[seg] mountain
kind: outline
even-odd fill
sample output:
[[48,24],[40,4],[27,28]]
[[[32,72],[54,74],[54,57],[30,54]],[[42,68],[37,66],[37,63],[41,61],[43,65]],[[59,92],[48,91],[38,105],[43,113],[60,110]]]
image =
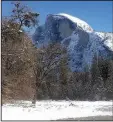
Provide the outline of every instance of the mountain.
[[70,67],[72,71],[83,71],[86,66],[90,68],[93,60],[93,57],[96,55],[98,57],[100,56],[106,58],[112,58],[113,56],[113,33],[97,32],[88,24],[84,21],[78,18],[64,13],[59,13],[61,14],[52,15],[54,14],[49,14],[47,17],[44,25],[38,27],[35,32],[33,36],[33,42],[37,47],[41,47],[42,45],[46,45],[50,43],[51,41],[54,42],[59,42],[63,45],[66,46],[69,56],[69,67]]

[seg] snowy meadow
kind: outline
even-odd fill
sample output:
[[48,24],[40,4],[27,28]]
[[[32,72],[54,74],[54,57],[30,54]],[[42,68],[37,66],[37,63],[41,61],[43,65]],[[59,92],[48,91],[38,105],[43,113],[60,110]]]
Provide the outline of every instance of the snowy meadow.
[[37,101],[35,106],[29,101],[16,101],[15,103],[7,104],[3,105],[2,108],[2,120],[63,120],[70,119],[68,118],[74,119],[86,117],[101,116],[107,116],[111,117],[111,121],[112,119],[112,101],[97,101],[93,102],[89,101],[56,101],[48,100],[46,101]]

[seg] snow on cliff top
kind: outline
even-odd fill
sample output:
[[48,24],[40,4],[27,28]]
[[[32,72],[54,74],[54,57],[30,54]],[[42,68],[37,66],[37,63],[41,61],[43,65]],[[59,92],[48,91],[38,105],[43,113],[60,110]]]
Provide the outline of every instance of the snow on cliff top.
[[93,29],[84,21],[76,17],[74,17],[68,14],[64,13],[60,13],[57,15],[59,15],[63,16],[67,18],[75,23],[77,23],[78,26],[82,27],[83,30],[89,32],[93,32]]

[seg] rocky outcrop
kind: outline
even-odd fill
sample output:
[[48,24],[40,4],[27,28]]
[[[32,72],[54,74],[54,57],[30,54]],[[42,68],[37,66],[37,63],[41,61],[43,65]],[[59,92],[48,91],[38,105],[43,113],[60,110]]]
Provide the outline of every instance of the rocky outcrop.
[[42,45],[46,45],[50,43],[51,42],[59,42],[67,48],[69,56],[69,67],[70,67],[72,71],[83,71],[86,66],[91,67],[92,62],[94,55],[101,56],[107,58],[113,57],[113,33],[108,33],[96,32],[92,29],[90,25],[87,24],[87,23],[80,19],[67,14],[63,14],[53,15],[51,14],[47,16],[46,21],[44,25],[37,28],[35,33],[33,36],[33,43],[34,43],[38,46],[36,47],[41,47]]

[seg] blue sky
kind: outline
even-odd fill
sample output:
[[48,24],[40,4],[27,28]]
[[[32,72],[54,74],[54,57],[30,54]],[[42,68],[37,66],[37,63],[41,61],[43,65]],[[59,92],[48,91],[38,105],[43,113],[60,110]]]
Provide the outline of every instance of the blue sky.
[[[86,1],[78,1],[73,2],[71,1],[37,1],[24,1],[24,3],[30,7],[34,12],[36,12],[40,13],[40,17],[39,18],[40,24],[43,24],[45,21],[47,14],[51,14],[66,13],[77,17],[87,22],[94,30],[99,31],[112,32],[113,25],[112,24],[112,14],[113,16],[112,9],[112,1]],[[2,16],[9,16],[11,14],[12,6],[11,2],[7,1],[3,1],[5,2],[2,2]]]

